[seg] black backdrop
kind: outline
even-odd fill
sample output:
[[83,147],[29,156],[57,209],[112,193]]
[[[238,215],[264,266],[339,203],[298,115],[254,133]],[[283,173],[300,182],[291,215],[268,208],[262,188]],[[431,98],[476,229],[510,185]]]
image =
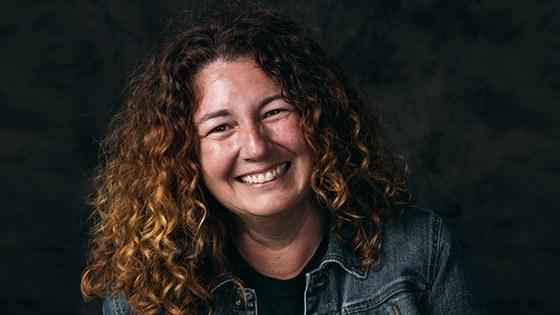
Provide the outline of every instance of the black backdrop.
[[[397,1],[379,0],[348,4],[338,1],[291,1],[263,1],[291,13],[328,38],[335,55],[372,100],[380,105],[393,140],[410,157],[412,169],[411,188],[415,204],[434,209],[446,217],[465,246],[485,302],[494,314],[548,313],[560,309],[557,285],[560,278],[559,212],[555,177],[559,175],[558,150],[560,17],[556,1],[468,1],[451,0]],[[0,310],[0,314],[99,314],[98,302],[84,304],[79,293],[79,276],[84,264],[90,209],[82,202],[89,192],[91,171],[97,162],[97,145],[108,119],[120,106],[126,77],[157,42],[170,20],[195,7],[188,1],[139,1],[79,0],[70,2],[54,1],[35,3],[12,2],[0,5],[0,62]]]

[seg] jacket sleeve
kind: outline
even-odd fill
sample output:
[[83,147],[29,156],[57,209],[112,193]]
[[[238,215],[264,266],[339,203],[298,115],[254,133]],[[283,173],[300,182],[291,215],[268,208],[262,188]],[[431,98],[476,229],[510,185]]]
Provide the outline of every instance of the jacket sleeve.
[[465,256],[457,239],[453,238],[449,228],[445,225],[440,217],[437,215],[433,227],[432,252],[430,264],[430,279],[431,279],[426,298],[425,311],[426,314],[485,314],[482,307],[470,273],[467,265]]
[[128,305],[126,301],[122,295],[116,295],[118,296],[109,297],[104,299],[102,305],[102,315],[130,315]]

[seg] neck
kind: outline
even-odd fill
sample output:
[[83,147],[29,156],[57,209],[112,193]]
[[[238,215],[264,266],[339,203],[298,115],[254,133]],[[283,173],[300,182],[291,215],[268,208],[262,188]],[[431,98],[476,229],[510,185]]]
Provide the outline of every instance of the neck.
[[316,207],[308,207],[304,210],[289,211],[274,217],[242,219],[239,223],[239,232],[235,241],[240,253],[253,269],[266,276],[278,279],[290,279],[298,275],[310,260],[320,243],[323,235],[324,221],[320,212]]

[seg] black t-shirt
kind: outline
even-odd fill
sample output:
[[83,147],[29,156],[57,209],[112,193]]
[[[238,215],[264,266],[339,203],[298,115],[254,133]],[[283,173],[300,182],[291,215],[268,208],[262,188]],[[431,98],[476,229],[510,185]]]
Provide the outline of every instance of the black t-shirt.
[[269,315],[304,314],[304,306],[305,274],[310,270],[317,268],[321,261],[325,253],[327,245],[325,236],[320,245],[309,262],[297,276],[291,279],[285,280],[274,279],[263,275],[254,270],[242,257],[236,250],[232,251],[232,261],[235,268],[236,275],[244,282],[247,287],[255,290],[257,298],[257,304],[258,314]]

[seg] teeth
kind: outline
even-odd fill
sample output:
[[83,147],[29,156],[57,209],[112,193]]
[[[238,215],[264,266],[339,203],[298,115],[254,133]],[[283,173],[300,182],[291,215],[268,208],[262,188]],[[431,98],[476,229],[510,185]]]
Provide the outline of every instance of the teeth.
[[241,177],[241,181],[245,183],[252,184],[261,184],[275,179],[279,177],[285,173],[287,169],[288,163],[283,163],[277,167],[264,173],[259,174],[249,175]]

